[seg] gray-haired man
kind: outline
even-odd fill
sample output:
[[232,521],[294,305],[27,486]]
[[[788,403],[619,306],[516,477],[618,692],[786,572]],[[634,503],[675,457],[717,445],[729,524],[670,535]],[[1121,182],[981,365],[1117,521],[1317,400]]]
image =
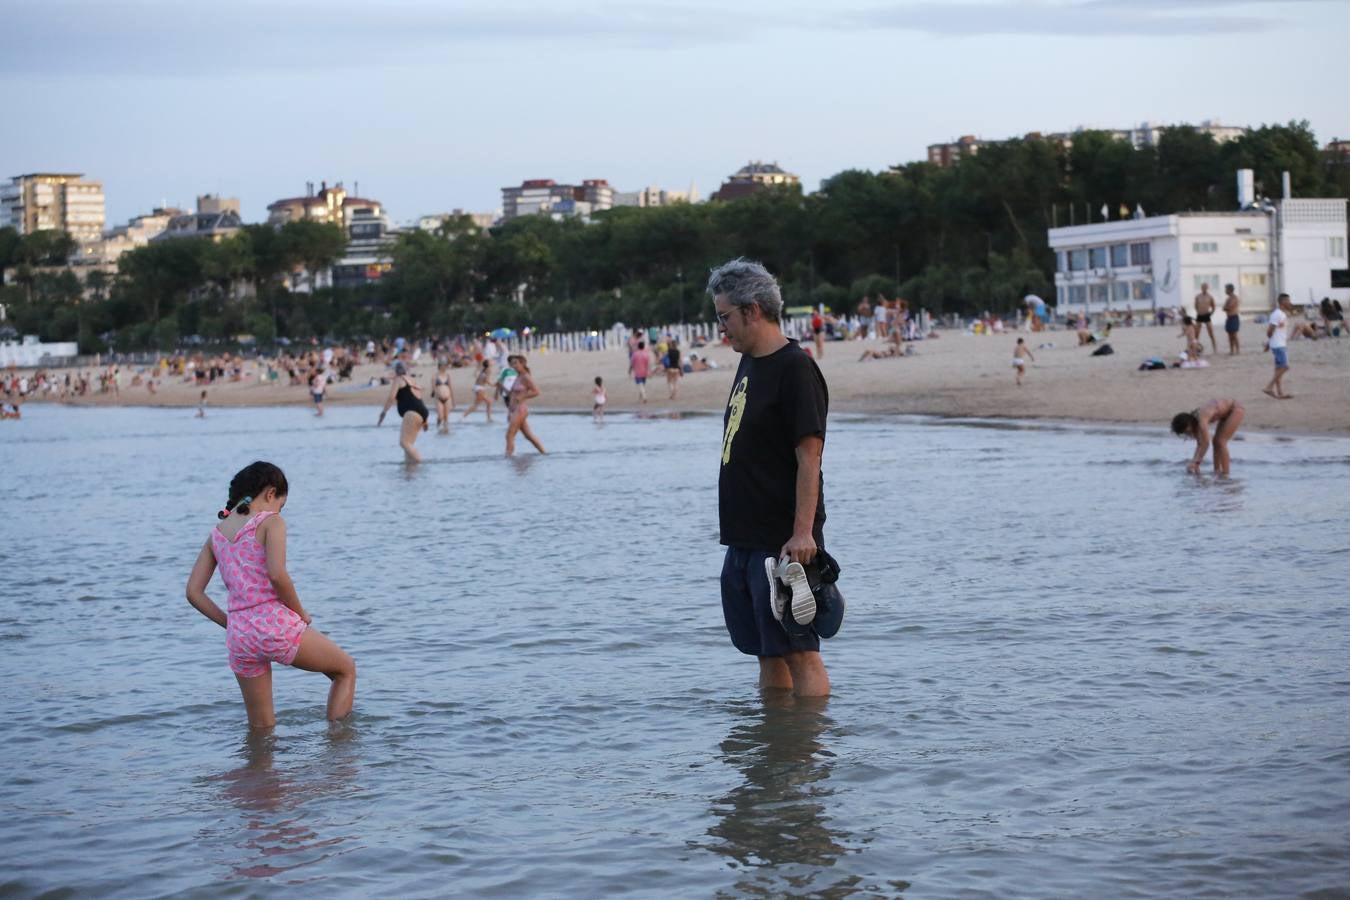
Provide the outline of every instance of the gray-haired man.
[[726,410],[719,480],[719,512],[721,543],[727,546],[721,578],[722,606],[727,627],[736,649],[760,659],[760,687],[792,689],[797,696],[827,696],[831,685],[819,652],[819,638],[808,629],[785,629],[781,604],[775,609],[775,590],[768,573],[780,559],[804,565],[812,561],[823,544],[824,507],[821,468],[828,404],[827,386],[814,360],[795,342],[785,337],[781,329],[782,296],[776,280],[761,264],[737,258],[713,270],[708,283],[720,329],[741,357]]

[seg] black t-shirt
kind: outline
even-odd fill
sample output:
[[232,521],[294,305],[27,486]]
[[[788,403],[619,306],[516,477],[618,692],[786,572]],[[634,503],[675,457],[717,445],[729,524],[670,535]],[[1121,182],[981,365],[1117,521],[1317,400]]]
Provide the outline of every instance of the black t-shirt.
[[[724,417],[724,439],[720,458],[719,497],[720,540],[723,545],[777,552],[791,537],[796,506],[797,444],[804,436],[825,436],[828,399],[826,383],[814,360],[793,340],[767,357],[742,356]],[[813,532],[817,544],[823,546],[824,503],[822,474],[821,494],[815,513]]]

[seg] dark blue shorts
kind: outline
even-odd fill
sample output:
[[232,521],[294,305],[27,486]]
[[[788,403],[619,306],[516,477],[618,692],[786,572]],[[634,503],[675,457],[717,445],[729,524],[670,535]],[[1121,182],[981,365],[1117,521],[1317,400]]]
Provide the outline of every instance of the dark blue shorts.
[[778,550],[756,550],[728,547],[721,576],[721,593],[725,623],[734,646],[743,653],[759,657],[781,656],[790,651],[819,651],[820,639],[812,632],[798,636],[790,636],[773,616],[769,599],[769,586],[763,560],[777,558]]

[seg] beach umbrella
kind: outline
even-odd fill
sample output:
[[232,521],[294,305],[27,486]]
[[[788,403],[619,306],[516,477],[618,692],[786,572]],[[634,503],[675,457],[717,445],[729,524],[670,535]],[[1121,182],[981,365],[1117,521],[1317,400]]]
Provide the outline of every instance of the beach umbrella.
[[490,336],[497,339],[504,339],[514,337],[516,333],[513,329],[501,327],[490,332]]

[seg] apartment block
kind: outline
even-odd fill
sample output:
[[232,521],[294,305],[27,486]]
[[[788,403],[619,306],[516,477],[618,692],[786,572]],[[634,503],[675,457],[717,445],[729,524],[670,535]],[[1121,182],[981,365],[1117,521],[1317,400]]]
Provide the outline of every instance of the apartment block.
[[520,186],[502,187],[503,221],[521,216],[547,214],[557,217],[572,216],[587,216],[592,213],[610,209],[615,205],[615,192],[605,179],[587,179],[578,185],[560,184],[551,179],[534,179],[524,181]]
[[13,177],[9,183],[0,187],[0,225],[9,225],[26,234],[42,230],[60,230],[66,232],[80,244],[92,243],[101,239],[105,221],[105,201],[102,182],[86,181],[81,173],[31,173]]

